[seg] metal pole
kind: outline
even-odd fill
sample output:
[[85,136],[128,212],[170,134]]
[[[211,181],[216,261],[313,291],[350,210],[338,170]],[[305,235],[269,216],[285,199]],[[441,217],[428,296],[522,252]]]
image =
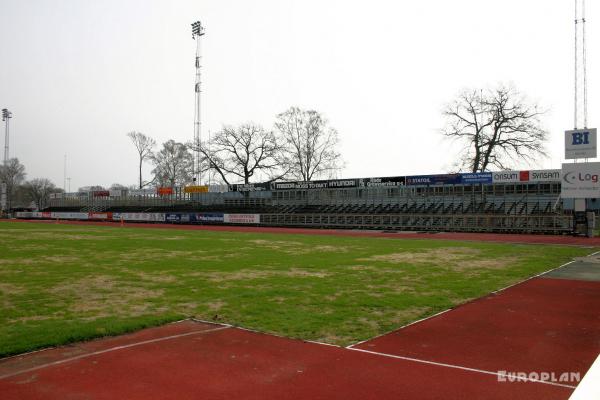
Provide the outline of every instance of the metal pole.
[[9,129],[9,121],[12,117],[12,113],[7,109],[5,108],[3,109],[2,110],[2,119],[5,123],[5,138],[4,157],[3,162],[5,166],[8,162],[9,158],[9,136],[10,138]]
[[9,130],[9,125],[10,117],[6,117],[5,128],[5,141],[4,158],[4,162],[5,166],[8,162],[9,158],[9,141],[10,137]]
[[574,0],[574,63],[574,129],[578,129],[578,34],[578,23],[577,2],[580,0]]
[[196,185],[200,185],[202,181],[201,170],[201,153],[199,147],[201,144],[201,38],[204,34],[204,29],[199,21],[197,21],[192,24],[192,36],[196,41],[196,48],[195,67],[196,71],[194,88],[195,94],[194,125],[194,157],[193,176]]
[[67,186],[66,181],[67,183],[67,156],[65,153],[64,158],[64,166],[63,175],[64,173],[63,180],[63,188],[64,192],[66,192]]

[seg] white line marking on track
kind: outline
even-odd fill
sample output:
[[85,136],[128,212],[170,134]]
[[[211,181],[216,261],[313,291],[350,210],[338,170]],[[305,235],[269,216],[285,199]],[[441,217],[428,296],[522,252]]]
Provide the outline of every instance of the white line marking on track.
[[394,329],[388,332],[383,333],[378,335],[347,346],[346,348],[350,349],[354,346],[358,346],[359,345],[367,342],[395,332],[406,328],[412,325],[416,324],[443,314],[452,310],[457,307],[453,307],[439,312],[427,317],[411,322],[407,324]]
[[49,367],[59,365],[78,360],[115,351],[144,345],[189,336],[196,335],[218,331],[226,329],[229,329],[229,325],[206,330],[202,330],[158,338],[143,341],[114,347],[64,359],[52,362],[38,366],[16,372],[14,372],[0,376],[0,380]]
[[573,393],[569,399],[570,400],[581,400],[600,399],[600,355],[599,355]]
[[546,381],[514,376],[514,377],[508,374],[504,374],[497,372],[489,371],[473,368],[437,362],[390,354],[355,348],[347,348],[348,350],[361,352],[385,357],[420,363],[456,369],[501,377],[509,378],[521,381],[539,383],[562,387],[573,389],[576,387],[574,386]]

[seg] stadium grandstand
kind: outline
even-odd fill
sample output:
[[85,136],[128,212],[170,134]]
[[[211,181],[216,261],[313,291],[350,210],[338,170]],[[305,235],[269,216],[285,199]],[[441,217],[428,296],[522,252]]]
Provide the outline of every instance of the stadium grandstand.
[[[455,231],[553,233],[571,233],[576,229],[577,220],[572,200],[561,198],[561,170],[510,171],[324,180],[305,182],[277,182],[237,185],[170,187],[136,190],[95,191],[53,194],[47,208],[34,212],[17,213],[18,218],[88,219],[97,220],[214,224],[250,224],[267,226],[426,231]],[[590,199],[587,209],[594,209],[595,201]]]

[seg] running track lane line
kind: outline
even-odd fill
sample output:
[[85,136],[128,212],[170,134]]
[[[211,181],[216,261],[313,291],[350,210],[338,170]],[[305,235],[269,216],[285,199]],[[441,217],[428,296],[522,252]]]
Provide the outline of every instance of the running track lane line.
[[97,351],[52,362],[27,369],[7,374],[0,376],[0,380],[31,372],[53,366],[59,365],[78,360],[119,350],[140,346],[147,344],[153,343],[185,337],[218,331],[231,328],[228,326],[222,326],[220,327],[206,330],[202,330],[169,336],[160,338],[152,339],[130,344],[117,346],[107,349]]
[[450,364],[442,363],[431,361],[396,355],[355,348],[346,348],[347,350],[360,352],[391,358],[438,366],[472,372],[490,375],[527,382],[539,383],[568,388],[575,389],[575,386],[540,380],[520,377],[509,374],[505,374],[497,372],[489,371],[473,368]]

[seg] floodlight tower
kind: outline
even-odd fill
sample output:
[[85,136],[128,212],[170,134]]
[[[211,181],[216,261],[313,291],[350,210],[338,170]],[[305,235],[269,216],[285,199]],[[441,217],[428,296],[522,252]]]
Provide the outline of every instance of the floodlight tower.
[[9,121],[11,117],[12,119],[12,112],[5,108],[3,109],[2,110],[2,119],[5,123],[5,138],[4,157],[3,162],[5,166],[8,161],[9,155]]
[[194,128],[194,158],[193,177],[195,184],[200,185],[201,183],[201,153],[199,147],[201,143],[201,106],[200,102],[201,88],[201,38],[205,33],[200,21],[197,21],[192,24],[192,38],[196,40],[196,48],[195,67],[196,71],[194,88],[195,94]]
[[[587,130],[587,122],[588,116],[587,107],[588,103],[587,88],[587,63],[586,32],[585,0],[574,0],[574,21],[575,25],[574,34],[574,129],[578,129],[581,115],[583,120],[583,128]],[[579,98],[581,94],[583,98],[583,110],[579,109]],[[581,5],[580,9],[578,6],[579,2]],[[581,55],[581,66],[579,61]],[[581,45],[581,51],[579,48]]]

